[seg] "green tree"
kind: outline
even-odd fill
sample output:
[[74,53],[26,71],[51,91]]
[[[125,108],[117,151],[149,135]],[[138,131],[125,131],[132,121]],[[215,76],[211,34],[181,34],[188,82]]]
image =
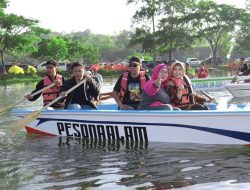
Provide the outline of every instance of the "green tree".
[[157,38],[158,50],[161,53],[167,53],[168,51],[169,56],[169,60],[172,60],[173,56],[173,52],[178,49],[185,49],[191,47],[192,45],[195,41],[195,34],[189,24],[189,21],[185,19],[186,17],[189,13],[194,4],[194,0],[170,0],[168,1],[160,0],[162,5],[162,17],[159,21],[159,25],[158,29],[159,29],[156,34]]
[[3,12],[4,10],[7,6],[7,0],[0,0],[0,12],[4,13]]
[[48,44],[47,43],[48,53],[46,57],[49,59],[60,60],[65,60],[68,56],[68,39],[60,36],[56,36],[56,37],[51,38]]
[[[156,30],[156,25],[155,21],[157,16],[160,15],[161,11],[161,4],[159,0],[127,0],[127,3],[130,4],[134,3],[135,4],[139,4],[140,6],[139,10],[136,11],[133,17],[133,19],[134,23],[138,23],[143,22],[144,24],[142,28],[144,28],[147,33],[147,34],[144,39],[148,41],[151,40],[152,44],[152,49],[153,53],[154,61],[156,61],[156,38],[155,34]],[[150,33],[148,29],[149,28],[151,29]],[[151,39],[147,38],[151,36]]]
[[65,60],[68,56],[68,39],[60,36],[52,36],[54,37],[47,38],[43,38],[39,44],[36,46],[38,47],[37,51],[32,54],[33,57],[41,59],[48,59],[61,60]]
[[238,53],[242,55],[245,54],[250,54],[250,22],[250,14],[248,12],[242,17],[241,22],[240,28],[241,29],[237,30],[235,40],[236,44],[236,48],[234,48]]
[[4,53],[11,53],[26,52],[26,53],[34,51],[36,47],[36,43],[40,40],[40,35],[46,31],[42,29],[37,26],[38,21],[30,19],[27,19],[22,16],[18,16],[13,14],[6,14],[0,10],[0,56],[2,64],[2,71],[6,72],[5,71],[4,58]]
[[152,33],[151,33],[149,28],[143,27],[145,28],[136,28],[135,33],[133,34],[130,42],[130,46],[136,46],[137,44],[141,44],[141,50],[139,50],[143,53],[153,53],[153,37]]
[[98,62],[100,58],[100,56],[98,48],[95,47],[91,45],[84,45],[83,48],[82,55],[83,59],[86,63],[91,64]]
[[212,57],[216,60],[217,55],[223,47],[228,46],[233,36],[232,35],[236,28],[240,24],[242,17],[245,13],[245,9],[239,9],[229,5],[223,4],[219,5],[212,1],[204,0],[199,1],[187,18],[190,20],[195,31],[200,38],[204,38],[208,41],[211,51]]
[[[159,0],[155,1],[153,0],[149,1],[145,0],[128,0],[129,3],[135,3],[144,2],[144,3],[135,14],[133,18],[135,22],[141,22],[145,20],[152,24],[152,28],[144,24],[142,28],[136,30],[135,34],[132,39],[132,43],[131,44],[135,45],[141,41],[143,51],[148,52],[151,50],[154,55],[156,51],[161,54],[169,52],[169,59],[172,60],[172,52],[180,48],[187,48],[191,46],[194,41],[195,37],[190,26],[183,17],[188,14],[190,10],[194,4],[195,0]],[[159,24],[155,27],[155,23]],[[153,33],[152,31],[153,26]]]

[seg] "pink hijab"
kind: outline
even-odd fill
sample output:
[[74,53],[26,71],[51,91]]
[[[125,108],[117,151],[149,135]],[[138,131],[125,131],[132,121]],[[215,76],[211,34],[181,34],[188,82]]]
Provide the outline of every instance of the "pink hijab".
[[[151,80],[153,80],[153,83],[157,78],[158,80],[158,75],[159,71],[163,69],[167,69],[167,66],[164,64],[159,64],[153,68],[153,70]],[[161,86],[166,86],[167,84],[167,78],[164,82],[163,80]]]
[[[146,83],[144,87],[144,91],[145,91],[147,95],[151,96],[155,94],[160,90],[154,87],[153,86],[154,81],[157,79],[158,79],[158,75],[159,71],[163,69],[167,69],[167,66],[164,64],[159,64],[153,68],[152,76],[150,80]],[[162,81],[161,86],[162,87],[167,85],[167,79],[164,81]]]

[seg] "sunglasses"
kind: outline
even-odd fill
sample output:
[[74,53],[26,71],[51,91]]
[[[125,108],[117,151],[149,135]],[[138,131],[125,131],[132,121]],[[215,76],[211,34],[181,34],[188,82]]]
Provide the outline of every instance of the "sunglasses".
[[139,65],[135,64],[129,64],[129,67],[137,67]]

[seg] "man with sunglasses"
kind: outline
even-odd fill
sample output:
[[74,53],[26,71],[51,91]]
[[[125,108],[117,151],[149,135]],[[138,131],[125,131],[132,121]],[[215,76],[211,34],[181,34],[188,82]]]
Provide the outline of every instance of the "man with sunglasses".
[[113,91],[113,96],[117,103],[119,107],[119,109],[127,109],[125,110],[133,109],[137,109],[138,106],[140,102],[141,97],[141,93],[143,89],[144,85],[150,78],[150,76],[143,70],[141,70],[141,62],[139,58],[135,57],[131,57],[129,61],[129,69],[120,76],[115,85]]

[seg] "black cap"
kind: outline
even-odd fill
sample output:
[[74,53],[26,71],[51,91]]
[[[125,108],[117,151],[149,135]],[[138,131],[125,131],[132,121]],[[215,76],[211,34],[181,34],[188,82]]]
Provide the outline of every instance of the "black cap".
[[140,65],[141,64],[141,60],[137,57],[134,56],[130,58],[129,63],[135,63]]

